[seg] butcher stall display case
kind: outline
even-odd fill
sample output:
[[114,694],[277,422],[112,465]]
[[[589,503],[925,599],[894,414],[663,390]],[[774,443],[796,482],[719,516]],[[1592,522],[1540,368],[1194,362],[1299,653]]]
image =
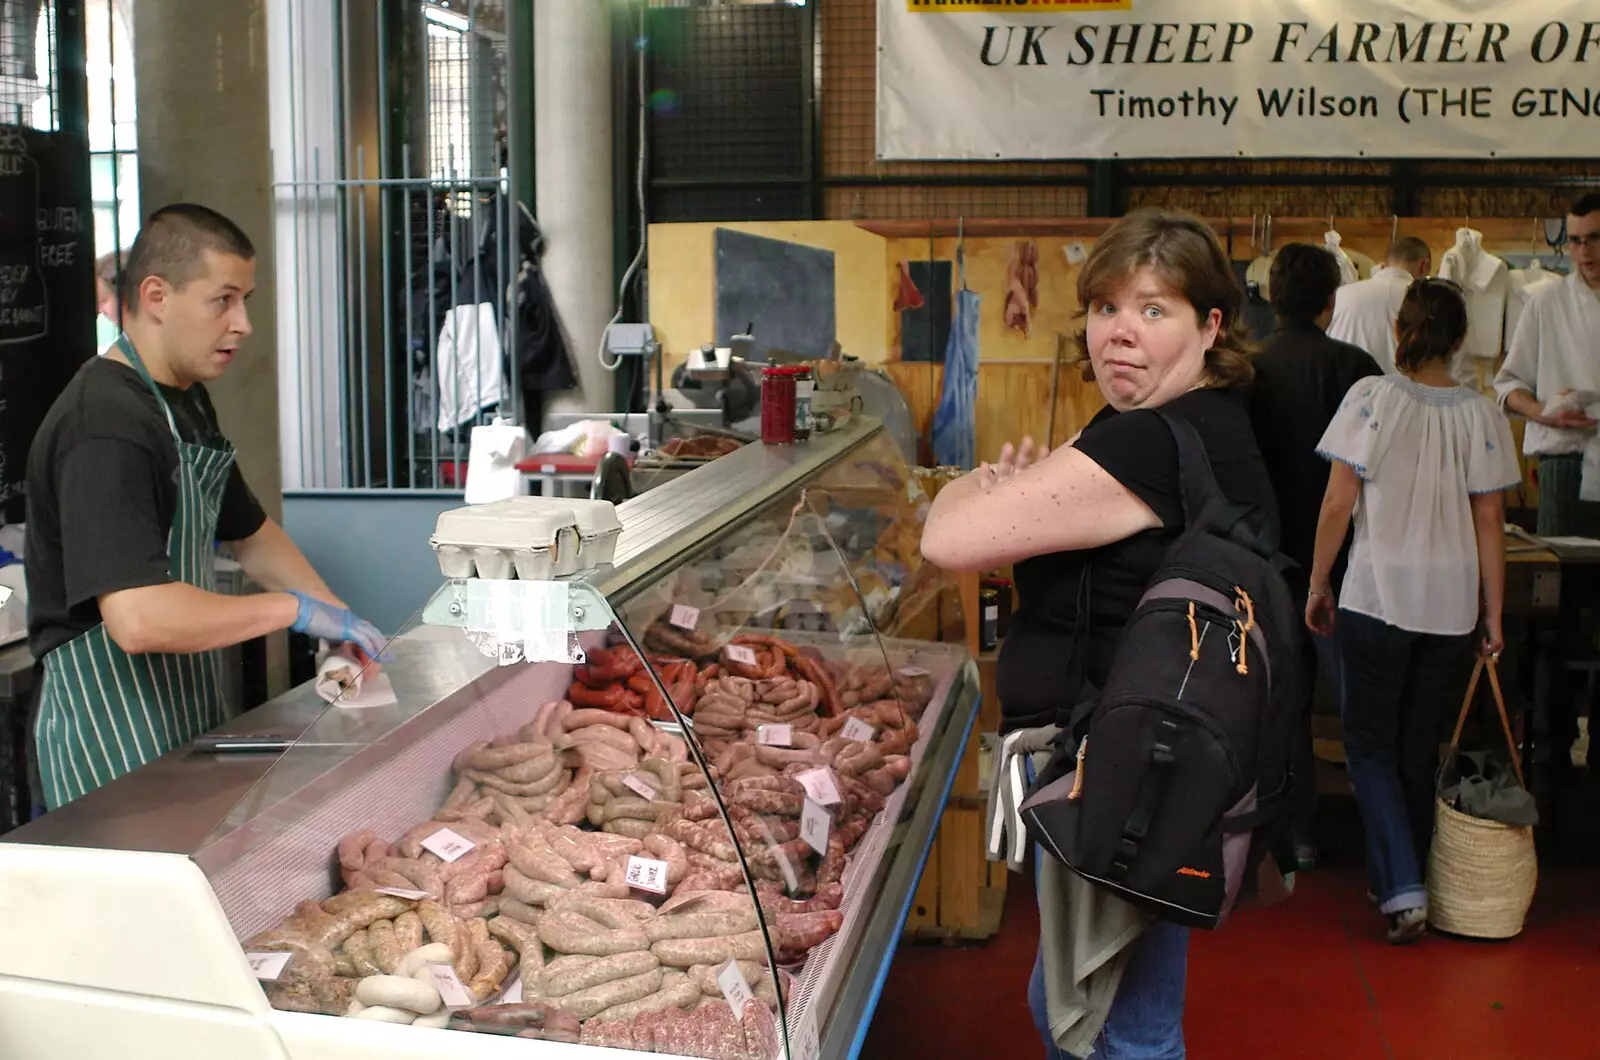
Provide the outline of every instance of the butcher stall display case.
[[389,644],[387,660],[328,704],[308,684],[0,840],[0,1054],[8,1058],[226,1056],[233,1060],[428,1057],[592,1057],[658,1054],[750,1060],[857,1056],[978,706],[977,671],[960,645],[880,633],[906,610],[939,612],[950,593],[914,556],[926,500],[876,423],[861,420],[803,446],[746,448],[617,508],[623,528],[611,562],[545,581],[508,578],[506,558],[485,554],[465,573],[457,554],[438,590]]

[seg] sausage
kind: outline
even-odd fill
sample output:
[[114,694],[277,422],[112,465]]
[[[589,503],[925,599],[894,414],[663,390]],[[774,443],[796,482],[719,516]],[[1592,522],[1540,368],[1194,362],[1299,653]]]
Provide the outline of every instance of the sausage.
[[[374,976],[382,974],[383,970],[376,961],[374,949],[370,937],[370,929],[355,931],[344,943],[344,952],[350,959],[357,976]],[[382,920],[374,923],[373,928],[380,924],[386,925],[392,939],[393,926],[392,921]],[[371,1002],[378,1005],[382,1002]]]
[[594,770],[612,770],[627,769],[636,765],[638,760],[636,753],[623,751],[611,745],[590,741],[576,746],[572,752],[582,764]]
[[368,1006],[385,1006],[407,1010],[416,1015],[426,1015],[437,1011],[443,1003],[437,988],[412,978],[390,975],[374,975],[361,979],[355,989],[356,1000]]
[[393,923],[395,932],[396,941],[400,948],[402,955],[423,946],[424,937],[424,926],[419,914],[413,910],[402,914],[394,919]]
[[467,759],[466,764],[468,768],[491,772],[505,768],[549,752],[550,744],[544,740],[539,742],[514,744],[501,747],[485,747],[475,750]]
[[426,964],[445,964],[453,961],[453,953],[447,943],[435,942],[408,952],[394,974],[405,977],[414,977]]
[[360,1020],[374,1021],[398,1024],[410,1024],[418,1017],[415,1012],[407,1010],[385,1006],[368,1006],[356,1012],[352,1018]]
[[544,996],[556,999],[618,979],[641,975],[659,967],[659,960],[648,951],[641,950],[597,958],[562,957],[550,962],[539,976],[537,987]]
[[622,684],[611,684],[599,689],[593,689],[581,683],[574,683],[568,689],[567,698],[578,707],[613,711],[623,707],[626,702],[627,689]]
[[639,745],[629,732],[602,725],[591,725],[569,731],[563,738],[567,747],[579,747],[592,743],[602,743],[628,754],[637,756],[640,750]]
[[643,1014],[669,1008],[686,1009],[693,1007],[701,998],[701,990],[693,981],[680,973],[677,978],[669,982],[665,981],[659,990],[640,999],[611,1006],[592,1017],[602,1022],[632,1019]]
[[511,864],[505,868],[503,897],[509,896],[516,901],[530,905],[546,905],[558,895],[566,893],[564,888],[546,881],[530,878]]
[[465,984],[475,1000],[482,1002],[498,994],[512,964],[511,956],[489,933],[486,921],[480,918],[473,918],[466,922],[469,937],[477,952],[478,958],[477,969],[471,980]]
[[525,903],[507,894],[502,894],[499,899],[498,906],[498,912],[500,916],[510,918],[531,926],[535,924],[539,915],[544,910],[531,904]]
[[753,903],[746,900],[744,910],[733,909],[699,912],[686,912],[652,919],[643,925],[645,933],[652,943],[670,939],[694,939],[730,936],[757,929],[758,923]]
[[575,709],[563,719],[563,730],[569,732],[576,729],[596,725],[603,725],[625,731],[629,728],[629,720],[627,716],[619,715],[605,710],[589,708],[591,709]]
[[[396,922],[387,920],[374,922],[367,930],[366,937],[372,960],[382,974],[393,974],[397,972],[407,950],[400,940]],[[415,917],[414,912],[403,915]],[[349,939],[345,947],[349,951]]]
[[581,881],[571,865],[556,853],[542,834],[530,833],[506,843],[506,852],[511,865],[526,877],[566,888],[574,887]]
[[761,961],[767,957],[761,930],[755,930],[738,934],[711,938],[665,939],[651,944],[650,949],[666,967],[689,968],[696,964],[721,964],[730,959]]
[[801,959],[811,949],[836,933],[843,925],[843,914],[836,910],[825,910],[817,912],[779,915],[774,942],[777,958],[781,963]]
[[607,899],[579,892],[566,892],[548,907],[556,911],[571,911],[590,918],[608,928],[630,930],[638,927],[641,922],[652,919],[656,914],[655,908],[646,902],[628,899]]
[[661,988],[662,972],[658,967],[638,974],[610,980],[591,987],[557,997],[552,996],[552,1000],[563,1009],[583,1019],[591,1017],[611,1006],[640,999],[655,992]]
[[648,949],[650,944],[642,930],[636,927],[624,929],[610,929],[586,916],[572,912],[545,911],[536,918],[535,925],[542,940],[553,949],[561,953],[606,956],[627,951]]
[[536,930],[530,925],[503,915],[487,920],[487,927],[490,934],[511,946],[519,955],[518,973],[522,979],[525,999],[533,992],[537,990],[536,981],[545,966],[542,943],[539,939]]
[[437,1012],[427,1015],[417,1017],[410,1025],[414,1027],[424,1027],[438,1029],[443,1029],[447,1028],[453,1015],[452,1011],[447,1008],[441,1008]]
[[642,838],[644,849],[655,859],[667,863],[667,884],[675,885],[688,875],[689,867],[686,853],[681,843],[665,835],[653,833]]

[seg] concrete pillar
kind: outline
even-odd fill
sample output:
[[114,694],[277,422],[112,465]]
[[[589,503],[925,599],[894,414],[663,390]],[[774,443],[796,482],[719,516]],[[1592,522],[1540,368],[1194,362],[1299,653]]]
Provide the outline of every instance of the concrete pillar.
[[[267,62],[264,0],[195,3],[190,0],[136,0],[131,22],[136,84],[140,201],[143,215],[171,201],[195,201],[220,211],[242,227],[255,245],[257,290],[248,304],[254,333],[223,377],[208,387],[223,429],[236,448],[242,473],[270,516],[282,520],[278,418],[277,361]],[[286,642],[281,635],[268,638],[268,692],[275,695],[288,685]]]
[[613,411],[616,404],[616,377],[600,365],[597,352],[605,326],[615,311],[616,292],[613,279],[613,200],[611,4],[594,0],[541,0],[534,4],[535,159],[538,217],[549,244],[543,259],[545,275],[574,357],[581,387],[546,404],[549,411]]
[[243,228],[257,248],[256,273],[258,289],[248,305],[254,333],[226,374],[209,388],[225,432],[237,449],[243,474],[271,516],[281,518],[281,484],[278,433],[276,346],[265,19],[263,0],[195,4],[189,0],[139,0],[133,9],[141,212],[145,214],[171,201],[193,201],[217,209]]

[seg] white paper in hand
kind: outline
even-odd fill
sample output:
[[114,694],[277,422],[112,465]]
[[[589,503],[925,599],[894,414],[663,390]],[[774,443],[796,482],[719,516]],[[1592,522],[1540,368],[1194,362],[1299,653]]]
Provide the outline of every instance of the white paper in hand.
[[421,842],[423,848],[435,854],[447,863],[456,861],[474,848],[474,843],[450,829],[444,827]]
[[742,1019],[746,1004],[753,999],[753,993],[736,960],[730,959],[717,970],[717,983],[736,1019]]
[[1557,395],[1545,404],[1543,411],[1545,415],[1554,415],[1560,412],[1581,412],[1600,402],[1600,391],[1581,389],[1573,389]]

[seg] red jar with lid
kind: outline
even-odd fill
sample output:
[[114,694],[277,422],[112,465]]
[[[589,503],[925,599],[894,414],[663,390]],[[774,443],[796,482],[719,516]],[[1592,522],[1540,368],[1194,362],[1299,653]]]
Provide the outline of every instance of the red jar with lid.
[[795,426],[797,381],[800,369],[794,366],[768,366],[763,370],[761,393],[761,436],[764,444],[792,444],[795,440]]

